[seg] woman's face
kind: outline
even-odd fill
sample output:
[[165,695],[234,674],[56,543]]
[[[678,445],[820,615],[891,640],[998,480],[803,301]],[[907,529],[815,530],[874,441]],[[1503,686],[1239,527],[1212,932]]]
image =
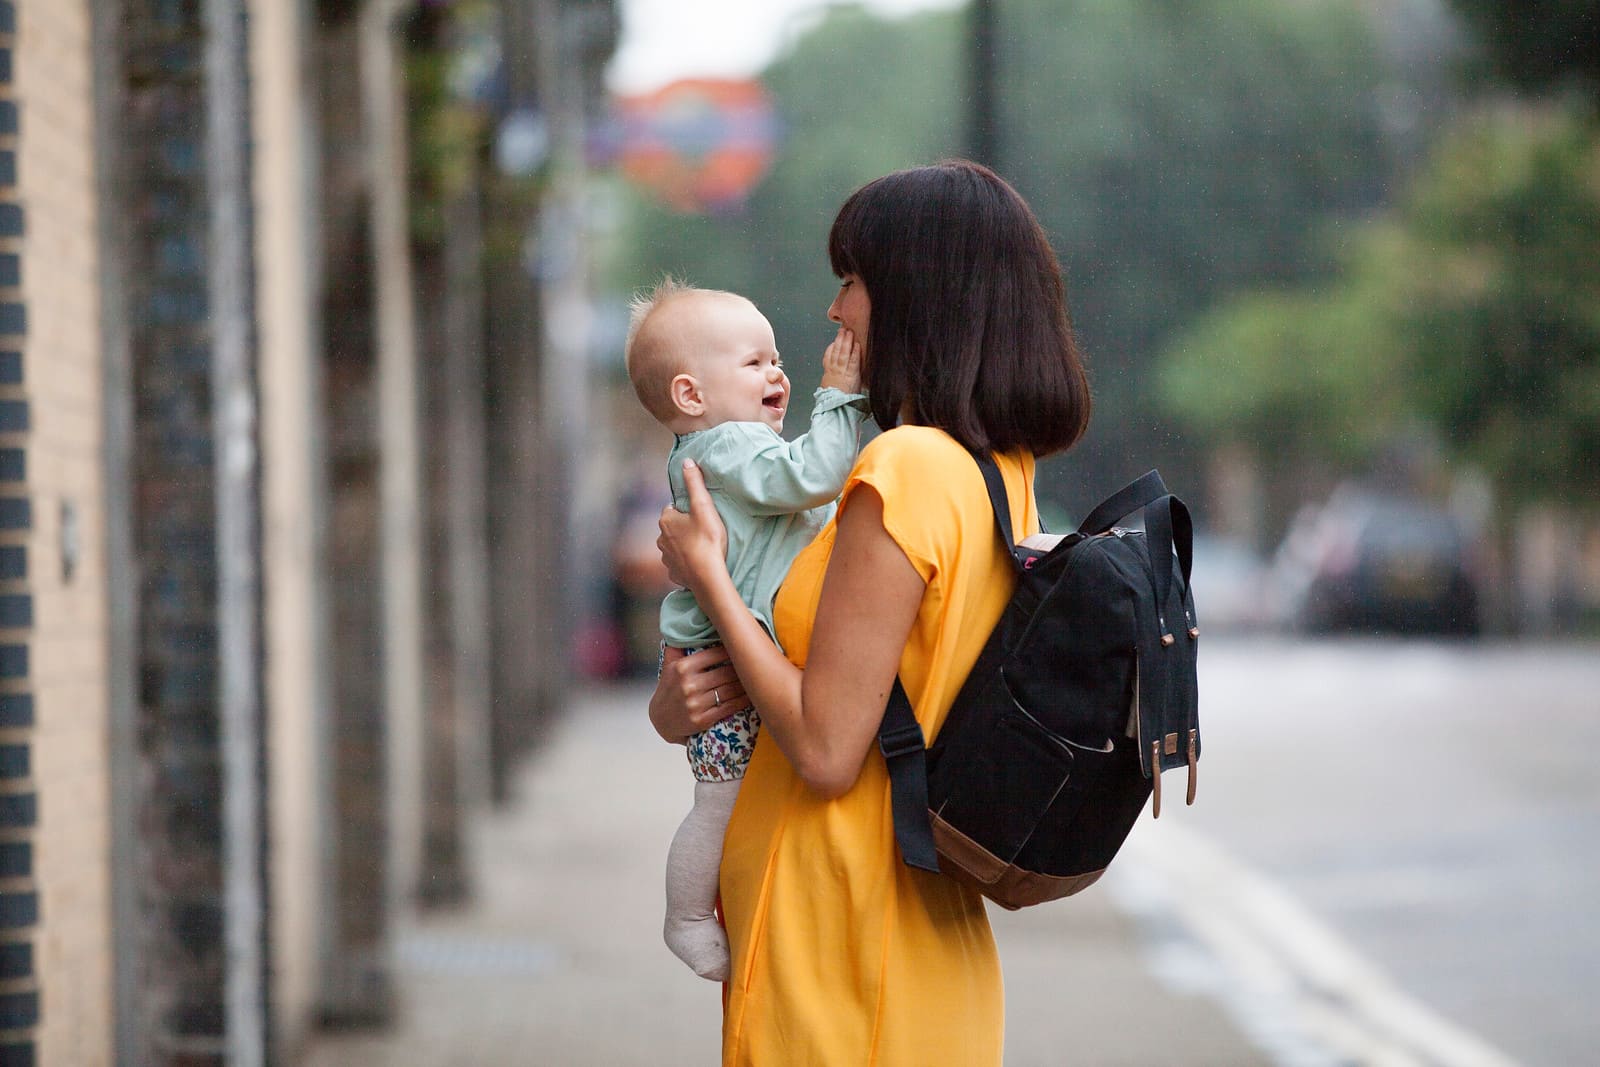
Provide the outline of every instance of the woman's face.
[[866,288],[857,276],[848,273],[842,278],[839,290],[828,309],[827,315],[830,320],[843,326],[852,332],[861,346],[864,357],[871,355],[867,351],[871,305]]

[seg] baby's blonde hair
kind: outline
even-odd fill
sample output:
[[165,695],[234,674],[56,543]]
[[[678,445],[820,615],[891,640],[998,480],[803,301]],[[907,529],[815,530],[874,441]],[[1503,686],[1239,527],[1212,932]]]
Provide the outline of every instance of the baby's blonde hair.
[[724,291],[694,287],[668,274],[652,288],[635,294],[629,303],[630,321],[624,348],[625,367],[641,404],[660,422],[670,422],[678,413],[671,399],[671,382],[684,368],[685,356],[674,343],[678,339],[658,329],[646,329],[651,316],[672,300],[691,294],[734,296]]

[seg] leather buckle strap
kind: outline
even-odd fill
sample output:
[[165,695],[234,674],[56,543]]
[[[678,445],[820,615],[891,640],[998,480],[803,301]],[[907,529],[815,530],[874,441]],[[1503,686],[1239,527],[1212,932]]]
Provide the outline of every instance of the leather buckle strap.
[[879,746],[886,760],[922,752],[926,749],[925,741],[920,725],[914,721],[908,724],[884,728],[879,734]]

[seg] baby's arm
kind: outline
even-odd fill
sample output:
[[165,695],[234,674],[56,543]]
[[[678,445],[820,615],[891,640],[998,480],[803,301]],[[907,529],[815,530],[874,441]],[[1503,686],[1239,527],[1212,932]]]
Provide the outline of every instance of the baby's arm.
[[869,413],[860,389],[861,348],[850,332],[842,329],[824,354],[824,374],[808,432],[790,442],[755,424],[731,424],[715,450],[704,457],[701,466],[711,484],[735,496],[752,515],[788,514],[821,506],[836,500],[855,462],[861,425]]
[[861,348],[853,333],[841,326],[835,338],[827,347],[823,356],[823,372],[820,384],[822,388],[835,388],[842,392],[854,394],[861,392]]

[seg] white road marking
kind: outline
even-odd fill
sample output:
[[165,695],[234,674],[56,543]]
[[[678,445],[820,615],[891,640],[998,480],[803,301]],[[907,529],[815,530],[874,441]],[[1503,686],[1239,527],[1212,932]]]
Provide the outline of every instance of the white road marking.
[[1392,1067],[1516,1067],[1514,1060],[1414,1000],[1273,882],[1237,861],[1210,840],[1165,820],[1145,823],[1131,836],[1105,882],[1121,906],[1152,925],[1175,920],[1216,960],[1213,968],[1171,943],[1157,951],[1156,969],[1176,985],[1207,989],[1232,1010],[1238,1024],[1281,1064],[1299,1067],[1352,1064]]

